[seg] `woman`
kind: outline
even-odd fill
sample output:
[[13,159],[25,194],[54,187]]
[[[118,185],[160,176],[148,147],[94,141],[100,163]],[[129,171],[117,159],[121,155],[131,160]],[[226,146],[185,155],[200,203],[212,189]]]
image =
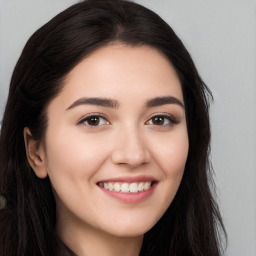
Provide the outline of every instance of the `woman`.
[[70,7],[41,28],[29,39],[14,70],[3,120],[0,141],[0,184],[3,206],[0,215],[0,255],[131,255],[205,255],[212,256],[221,255],[220,234],[224,229],[217,205],[211,195],[211,169],[208,161],[210,134],[208,111],[208,98],[212,96],[198,74],[188,52],[170,27],[156,14],[138,4],[117,0],[89,0]]

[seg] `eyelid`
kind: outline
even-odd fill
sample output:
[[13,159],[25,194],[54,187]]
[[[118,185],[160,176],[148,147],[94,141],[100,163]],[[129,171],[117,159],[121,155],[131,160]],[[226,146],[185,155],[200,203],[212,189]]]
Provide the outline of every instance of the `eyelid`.
[[[172,114],[166,113],[156,113],[152,115],[146,122],[147,125],[151,119],[152,120],[155,117],[160,117],[168,119],[171,123],[170,125],[174,125],[179,123],[179,122]],[[166,124],[164,125],[155,125],[158,126],[167,126]],[[155,124],[151,124],[149,125],[153,125]]]
[[[102,126],[112,124],[108,121],[108,117],[101,113],[91,113],[87,115],[86,115],[80,119],[77,123],[79,125],[83,125],[87,127],[92,129],[99,128]],[[179,123],[180,121],[171,114],[167,113],[156,113],[152,115],[151,116],[151,117],[147,119],[148,120],[144,123],[147,125],[152,125],[161,127],[162,126],[171,126]],[[91,117],[94,117],[103,118],[106,122],[106,124],[96,125],[83,124]],[[169,120],[170,124],[157,125],[155,124],[149,124],[149,122],[155,117],[161,117]]]
[[[84,123],[86,121],[90,118],[93,117],[104,118],[102,119],[106,120],[107,124],[110,124],[110,122],[109,122],[107,117],[105,115],[98,113],[91,113],[87,115],[86,115],[80,119],[77,123],[79,125],[84,125]],[[104,125],[94,125],[96,126],[90,125],[85,125],[86,126],[90,128],[95,128],[103,126]]]

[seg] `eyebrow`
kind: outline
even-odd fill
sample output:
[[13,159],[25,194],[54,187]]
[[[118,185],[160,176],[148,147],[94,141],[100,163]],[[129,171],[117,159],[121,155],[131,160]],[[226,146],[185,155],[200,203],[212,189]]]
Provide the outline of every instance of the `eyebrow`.
[[[75,107],[82,105],[92,105],[105,107],[109,108],[113,108],[117,109],[119,106],[120,105],[118,101],[113,99],[105,98],[100,98],[96,97],[88,98],[84,97],[77,100],[69,106],[66,110],[69,110]],[[172,96],[164,96],[162,97],[158,97],[148,100],[145,105],[146,107],[147,108],[160,106],[170,104],[177,104],[183,108],[184,108],[184,106],[182,102],[178,99]]]
[[184,108],[184,104],[178,99],[175,97],[169,96],[166,96],[162,97],[158,97],[151,99],[147,101],[146,106],[147,108],[151,107],[155,107],[169,104],[177,104],[183,108]]
[[119,103],[115,100],[114,99],[102,98],[95,97],[89,98],[84,97],[77,100],[69,107],[65,110],[68,110],[81,105],[92,105],[105,107],[110,108],[117,108],[119,107]]

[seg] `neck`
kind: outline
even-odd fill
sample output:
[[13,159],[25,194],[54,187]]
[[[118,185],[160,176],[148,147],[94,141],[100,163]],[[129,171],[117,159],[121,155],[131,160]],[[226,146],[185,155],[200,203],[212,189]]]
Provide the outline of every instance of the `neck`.
[[62,241],[74,252],[80,256],[96,256],[100,255],[109,256],[139,256],[140,251],[142,244],[143,236],[131,237],[121,237],[112,235],[100,230],[97,230],[87,225],[82,227],[81,226],[78,228],[73,225],[59,225],[57,222],[57,232]]

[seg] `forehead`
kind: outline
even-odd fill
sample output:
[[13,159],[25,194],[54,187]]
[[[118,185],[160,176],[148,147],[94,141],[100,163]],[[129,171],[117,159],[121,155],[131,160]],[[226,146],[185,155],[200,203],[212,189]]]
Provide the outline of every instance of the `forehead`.
[[70,103],[80,97],[110,97],[121,101],[131,97],[139,96],[143,98],[161,97],[166,95],[178,97],[183,102],[183,98],[180,81],[172,64],[166,56],[156,49],[148,46],[130,46],[117,43],[100,48],[86,57],[76,66],[71,71],[68,75],[62,91],[58,97],[66,98],[66,101]]

